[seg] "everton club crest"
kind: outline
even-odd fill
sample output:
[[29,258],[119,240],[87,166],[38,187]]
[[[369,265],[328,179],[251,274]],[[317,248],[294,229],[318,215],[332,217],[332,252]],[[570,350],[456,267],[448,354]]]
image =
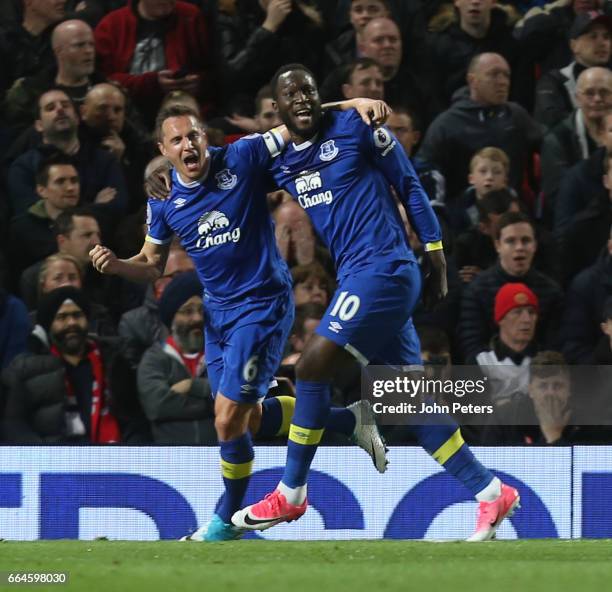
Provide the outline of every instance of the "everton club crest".
[[216,174],[215,178],[218,188],[222,190],[227,190],[231,189],[236,185],[237,181],[237,176],[232,173],[230,169],[224,169]]
[[321,145],[319,158],[323,161],[330,161],[335,158],[339,151],[335,144],[334,140],[328,140]]

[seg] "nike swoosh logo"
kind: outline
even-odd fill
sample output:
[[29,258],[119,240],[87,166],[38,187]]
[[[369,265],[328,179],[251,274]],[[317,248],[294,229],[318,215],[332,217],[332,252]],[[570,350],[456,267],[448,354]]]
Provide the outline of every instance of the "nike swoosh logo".
[[276,521],[282,521],[282,520],[287,518],[287,516],[281,516],[277,518],[269,519],[253,519],[247,514],[244,518],[244,522],[248,525],[253,526],[257,525],[271,522]]

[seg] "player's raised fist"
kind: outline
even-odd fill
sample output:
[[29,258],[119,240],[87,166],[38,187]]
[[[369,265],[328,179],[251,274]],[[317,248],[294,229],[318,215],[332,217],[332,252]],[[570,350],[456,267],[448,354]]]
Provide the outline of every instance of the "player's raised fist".
[[96,245],[89,253],[93,265],[96,270],[101,273],[108,274],[116,273],[118,266],[118,259],[112,251],[106,247],[101,245]]

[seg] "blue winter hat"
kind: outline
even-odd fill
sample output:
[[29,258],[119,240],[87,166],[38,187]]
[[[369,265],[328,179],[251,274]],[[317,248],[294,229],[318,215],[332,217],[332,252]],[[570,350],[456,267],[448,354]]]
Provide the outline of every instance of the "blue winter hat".
[[171,328],[174,317],[176,313],[182,305],[194,296],[202,296],[203,289],[197,274],[195,271],[187,271],[178,275],[166,286],[158,303],[158,307],[160,319],[166,327]]

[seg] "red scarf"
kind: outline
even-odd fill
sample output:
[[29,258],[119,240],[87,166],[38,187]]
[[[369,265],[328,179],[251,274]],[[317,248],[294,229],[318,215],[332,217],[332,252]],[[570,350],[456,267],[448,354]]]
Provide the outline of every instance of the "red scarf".
[[204,356],[203,352],[199,352],[196,354],[189,354],[187,355],[183,353],[181,348],[175,341],[172,336],[169,336],[165,342],[180,358],[183,364],[187,369],[192,377],[192,378],[196,378],[202,375],[204,368]]
[[[94,341],[87,341],[87,357],[91,365],[94,380],[92,386],[91,428],[90,439],[91,443],[114,443],[120,441],[120,429],[117,421],[108,408],[108,394],[101,352]],[[68,398],[75,399],[73,386],[66,375],[65,384]],[[62,355],[54,344],[51,348],[51,353],[62,360]]]

